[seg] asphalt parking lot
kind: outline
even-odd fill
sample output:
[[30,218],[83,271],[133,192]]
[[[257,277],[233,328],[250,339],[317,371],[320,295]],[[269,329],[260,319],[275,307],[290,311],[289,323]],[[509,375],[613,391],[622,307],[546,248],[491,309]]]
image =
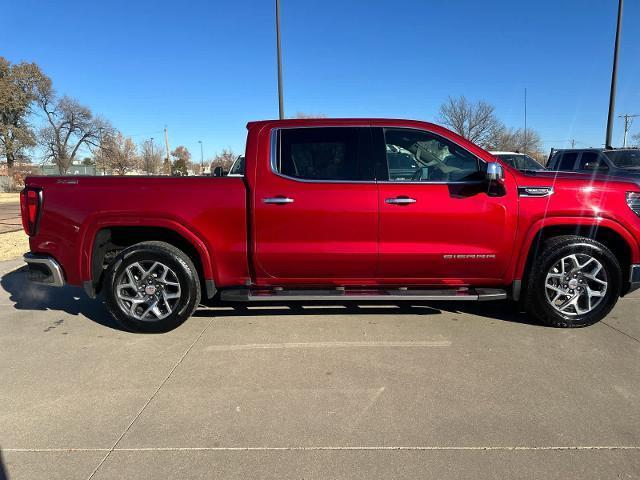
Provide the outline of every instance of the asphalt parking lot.
[[180,328],[165,335],[130,334],[116,329],[101,303],[89,300],[78,288],[50,289],[29,286],[17,261],[0,263],[0,405],[0,445],[4,474],[10,479],[100,479],[217,478],[226,479],[397,478],[476,479],[495,478],[640,478],[640,294],[623,299],[606,321],[586,329],[558,330],[533,324],[505,304],[345,305],[268,306],[245,308],[204,308]]

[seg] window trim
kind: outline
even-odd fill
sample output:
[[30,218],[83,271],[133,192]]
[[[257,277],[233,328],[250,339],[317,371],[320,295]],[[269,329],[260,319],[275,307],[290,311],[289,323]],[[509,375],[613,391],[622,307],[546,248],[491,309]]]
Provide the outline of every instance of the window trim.
[[[276,127],[272,128],[270,132],[270,142],[269,163],[271,173],[281,178],[302,183],[356,184],[404,184],[427,185],[479,185],[485,183],[485,180],[449,181],[403,181],[381,180],[377,178],[373,180],[318,180],[293,177],[280,173],[277,168],[277,163],[279,158],[278,149],[279,132],[285,130],[307,128],[370,128],[372,135],[372,153],[376,156],[375,147],[375,141],[373,141],[373,131],[379,128],[382,132],[384,141],[384,129],[403,129],[429,133],[445,139],[467,152],[485,165],[489,163],[456,142],[432,131],[427,129],[412,127],[363,124],[353,124],[355,125],[335,126],[331,125],[325,126],[298,126]],[[383,152],[385,159],[386,166],[386,152]],[[386,168],[388,179],[388,164]]]
[[[388,179],[388,162],[386,158],[386,152],[384,153],[387,180],[376,180],[377,183],[392,184],[404,184],[427,185],[479,185],[485,183],[485,179],[477,180],[445,181],[425,181],[403,180],[396,181]],[[384,135],[384,129],[411,130],[428,133],[452,143],[472,156],[478,161],[485,165],[489,163],[456,142],[435,132],[420,128],[399,126],[375,126],[371,128],[378,128],[382,131],[383,139],[386,145],[386,139]]]
[[277,164],[279,159],[278,142],[280,136],[279,132],[283,130],[299,129],[304,128],[371,128],[371,125],[350,125],[346,126],[297,126],[272,128],[270,135],[270,169],[273,174],[282,178],[303,183],[320,183],[343,184],[375,184],[377,180],[325,180],[307,179],[289,176],[278,171]]

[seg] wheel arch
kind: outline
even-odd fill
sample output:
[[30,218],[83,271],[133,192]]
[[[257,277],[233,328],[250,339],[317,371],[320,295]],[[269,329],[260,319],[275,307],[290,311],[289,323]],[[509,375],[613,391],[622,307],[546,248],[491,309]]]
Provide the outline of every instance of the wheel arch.
[[100,292],[105,269],[120,251],[134,244],[146,241],[163,241],[183,251],[193,262],[198,272],[202,288],[209,299],[216,294],[215,281],[215,270],[207,246],[194,234],[182,226],[173,222],[155,221],[146,225],[121,223],[95,225],[87,234],[83,243],[83,252],[81,269],[84,289],[91,297]]
[[[542,251],[547,240],[560,236],[580,236],[597,241],[608,247],[619,260],[623,275],[623,281],[629,278],[631,264],[639,261],[640,255],[637,243],[631,234],[621,225],[616,222],[606,219],[548,219],[538,222],[530,229],[524,243],[525,247],[522,251],[518,260],[514,276],[514,299],[519,299],[519,290],[522,280],[526,279],[534,259]],[[627,292],[628,284],[623,289],[623,294]]]

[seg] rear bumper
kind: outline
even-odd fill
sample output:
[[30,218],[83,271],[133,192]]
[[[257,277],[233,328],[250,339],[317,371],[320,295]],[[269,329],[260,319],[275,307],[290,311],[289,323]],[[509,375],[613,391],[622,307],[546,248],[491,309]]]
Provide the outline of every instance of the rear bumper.
[[23,257],[28,266],[27,275],[29,280],[35,283],[51,286],[61,287],[65,284],[63,271],[60,265],[53,257],[46,255],[42,255],[31,253],[26,253]]
[[630,293],[636,290],[640,289],[640,264],[634,264],[636,265],[631,265],[629,283],[629,289],[626,293]]

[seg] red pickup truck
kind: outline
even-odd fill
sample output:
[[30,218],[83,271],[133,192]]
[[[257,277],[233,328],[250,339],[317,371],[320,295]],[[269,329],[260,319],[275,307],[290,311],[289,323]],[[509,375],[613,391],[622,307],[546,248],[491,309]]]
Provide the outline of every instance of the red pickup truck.
[[81,285],[90,297],[102,294],[113,317],[129,330],[152,332],[171,330],[186,320],[205,298],[239,302],[323,300],[452,301],[516,300],[541,321],[552,326],[571,327],[590,325],[606,316],[620,296],[640,287],[640,189],[637,184],[599,176],[554,172],[519,172],[463,138],[439,126],[418,121],[373,119],[317,119],[250,122],[244,163],[229,177],[29,177],[21,197],[24,229],[29,234],[31,252],[25,256],[31,280],[52,286]]

